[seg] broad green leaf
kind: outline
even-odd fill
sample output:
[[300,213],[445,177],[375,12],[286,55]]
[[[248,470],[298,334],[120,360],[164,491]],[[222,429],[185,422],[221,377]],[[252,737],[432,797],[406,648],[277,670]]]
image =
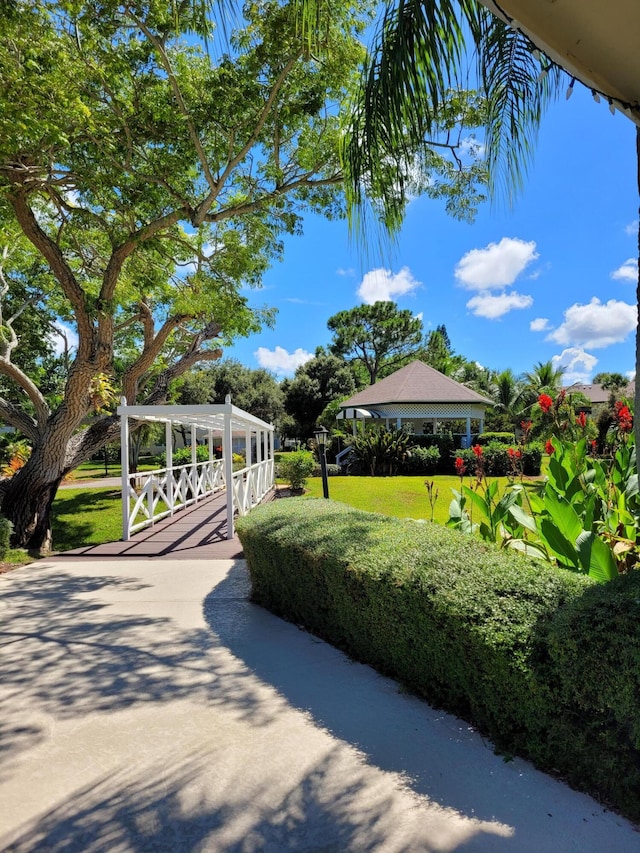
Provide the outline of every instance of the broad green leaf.
[[566,499],[549,489],[545,497],[545,509],[562,534],[571,542],[575,542],[583,529],[580,519],[572,506],[568,503]]
[[546,517],[541,519],[539,526],[542,541],[552,550],[562,564],[572,567],[578,568],[580,564],[578,554],[575,547],[559,529],[551,519]]
[[604,582],[614,579],[618,574],[616,563],[612,552],[608,545],[592,531],[583,531],[576,542],[581,567],[591,577],[600,582]]
[[537,532],[537,527],[534,519],[529,515],[518,505],[513,505],[509,507],[509,512],[518,523],[523,527],[535,533]]

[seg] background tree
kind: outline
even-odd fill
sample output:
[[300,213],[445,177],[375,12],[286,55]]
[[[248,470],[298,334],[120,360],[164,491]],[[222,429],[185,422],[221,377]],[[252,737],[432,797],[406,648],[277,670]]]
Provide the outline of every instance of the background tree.
[[611,391],[615,397],[619,392],[627,388],[629,381],[623,374],[615,372],[601,372],[593,376],[592,383],[601,385],[604,390]]
[[[14,523],[13,544],[44,549],[50,544],[49,508],[63,476],[118,434],[118,420],[112,410],[122,394],[128,402],[157,403],[165,400],[170,383],[200,361],[218,359],[224,344],[258,329],[271,315],[250,310],[239,287],[258,284],[269,263],[282,252],[281,235],[299,231],[301,211],[311,209],[337,215],[341,211],[339,147],[343,129],[340,111],[334,108],[352,89],[363,53],[359,39],[367,4],[338,0],[323,33],[323,58],[319,62],[299,35],[292,6],[274,1],[244,4],[244,18],[226,43],[219,43],[206,11],[210,3],[174,4],[156,0],[140,5],[92,0],[83,4],[37,0],[31,4],[2,3],[0,14],[0,254],[20,236],[28,262],[8,257],[6,269],[11,283],[28,264],[47,268],[45,286],[28,281],[40,294],[38,307],[68,322],[78,336],[60,401],[51,403],[32,375],[20,367],[19,346],[5,347],[0,354],[0,374],[26,405],[7,395],[0,400],[0,418],[26,435],[33,449],[29,462],[11,479],[0,483],[0,508]],[[10,335],[4,310],[3,342]]]
[[330,346],[331,352],[350,363],[358,364],[364,368],[370,385],[396,370],[418,356],[423,344],[423,327],[421,319],[412,315],[408,309],[399,309],[396,303],[389,301],[378,301],[371,305],[363,305],[337,313],[329,318],[327,325],[333,333],[333,340]]
[[281,417],[284,413],[284,392],[272,373],[265,369],[250,369],[234,359],[226,359],[204,367],[191,370],[179,380],[172,394],[173,402],[183,405],[224,403],[227,394],[231,395],[233,405],[245,410],[267,422],[279,426]]
[[311,436],[320,415],[328,404],[337,399],[346,399],[355,392],[356,386],[353,375],[348,365],[337,357],[319,348],[314,358],[299,367],[292,380],[285,380],[282,384],[285,397],[284,404],[286,412],[294,419],[296,427],[293,437],[304,440]]

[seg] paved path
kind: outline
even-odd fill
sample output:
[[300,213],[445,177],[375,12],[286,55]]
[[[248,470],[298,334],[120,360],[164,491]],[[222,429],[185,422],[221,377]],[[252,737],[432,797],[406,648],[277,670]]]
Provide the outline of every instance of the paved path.
[[0,849],[17,853],[97,853],[101,851],[212,851],[216,853],[384,851],[463,851],[467,853],[629,853],[640,850],[640,836],[629,823],[518,760],[505,764],[466,724],[402,693],[396,684],[249,602],[244,561],[122,560],[56,560],[22,568],[0,578]]

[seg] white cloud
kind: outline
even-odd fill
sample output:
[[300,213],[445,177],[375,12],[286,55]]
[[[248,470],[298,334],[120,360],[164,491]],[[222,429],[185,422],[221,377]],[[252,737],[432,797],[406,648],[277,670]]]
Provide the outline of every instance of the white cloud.
[[624,372],[626,376],[630,381],[634,381],[636,377],[636,373],[635,369]]
[[530,322],[530,330],[534,332],[540,332],[545,330],[549,328],[549,322],[548,318],[536,318]]
[[635,258],[629,258],[618,268],[610,274],[613,279],[636,282],[638,278],[638,260]]
[[352,268],[344,268],[340,267],[335,271],[338,275],[346,277],[355,277],[355,270]]
[[306,351],[301,348],[296,349],[292,354],[285,349],[277,345],[273,351],[261,346],[254,354],[260,366],[273,371],[278,374],[287,375],[293,374],[296,368],[313,358],[313,354]]
[[423,321],[424,316],[424,312],[419,312],[418,314],[414,315],[414,319],[419,319],[417,320]]
[[65,352],[65,348],[72,350],[77,350],[79,340],[76,331],[60,321],[54,324],[56,332],[52,332],[49,336],[50,340],[53,344],[56,355],[61,355]]
[[378,301],[391,301],[398,297],[412,292],[421,286],[421,282],[414,278],[409,268],[405,266],[396,274],[382,268],[375,269],[366,273],[357,291],[360,298],[367,304],[372,304]]
[[461,286],[473,290],[482,290],[510,286],[527,266],[539,257],[534,241],[527,242],[517,238],[505,238],[498,243],[491,243],[483,249],[474,249],[466,253],[456,265],[455,276]]
[[622,341],[635,329],[637,322],[637,307],[633,305],[612,299],[603,304],[595,296],[587,305],[576,303],[568,308],[564,313],[564,322],[549,335],[547,339],[566,346],[574,346],[590,348],[603,348]]
[[639,224],[637,218],[627,225],[624,229],[625,233],[630,236],[636,236],[638,232],[638,226]]
[[578,347],[570,347],[562,351],[559,355],[553,356],[551,360],[554,368],[558,369],[563,367],[562,385],[570,385],[575,383],[586,384],[589,382],[594,368],[598,362],[597,358]]
[[513,310],[524,309],[530,307],[533,303],[533,298],[528,295],[520,294],[516,292],[506,293],[494,295],[485,293],[473,297],[466,304],[474,315],[484,317],[488,319],[495,319],[499,318]]

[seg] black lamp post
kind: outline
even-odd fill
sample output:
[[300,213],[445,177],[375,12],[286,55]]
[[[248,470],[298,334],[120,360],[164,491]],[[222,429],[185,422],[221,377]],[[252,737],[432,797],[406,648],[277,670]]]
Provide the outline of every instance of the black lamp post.
[[328,482],[326,456],[326,444],[329,433],[327,429],[322,426],[318,426],[314,431],[314,439],[315,437],[319,449],[319,453],[323,486],[323,497],[328,500],[329,497]]

